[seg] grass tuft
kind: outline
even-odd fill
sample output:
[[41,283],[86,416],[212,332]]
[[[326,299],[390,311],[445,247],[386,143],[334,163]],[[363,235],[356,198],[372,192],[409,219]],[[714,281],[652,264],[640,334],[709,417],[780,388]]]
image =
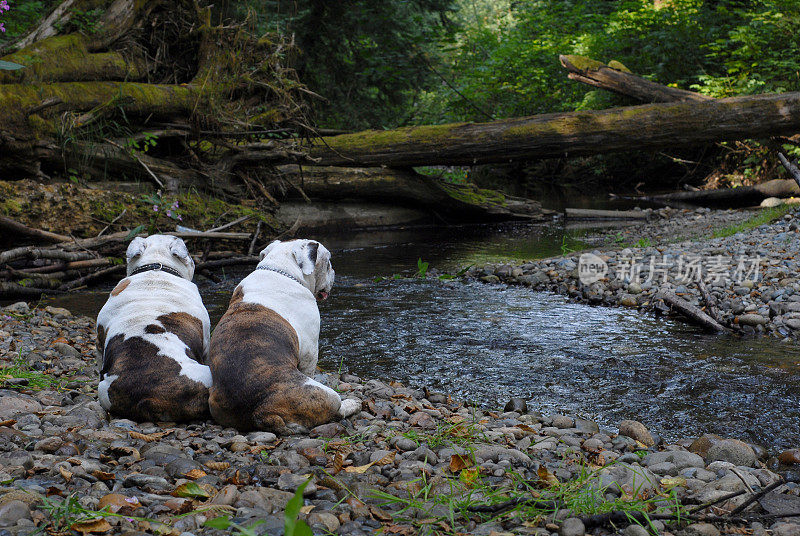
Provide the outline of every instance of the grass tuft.
[[747,231],[772,222],[795,210],[797,206],[793,205],[784,204],[776,207],[765,208],[760,211],[756,215],[741,223],[715,230],[710,238],[722,238],[731,236],[743,231]]

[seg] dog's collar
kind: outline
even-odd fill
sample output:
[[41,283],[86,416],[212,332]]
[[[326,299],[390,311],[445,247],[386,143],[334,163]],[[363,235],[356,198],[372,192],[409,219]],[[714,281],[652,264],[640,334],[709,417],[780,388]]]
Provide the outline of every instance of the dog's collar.
[[283,270],[276,268],[268,266],[257,266],[257,268],[255,269],[271,271],[277,273],[293,280],[304,286],[305,286],[303,282],[294,276]]
[[129,276],[135,275],[143,272],[150,271],[163,271],[170,274],[182,278],[184,277],[176,270],[160,263],[152,263],[140,267],[133,271]]

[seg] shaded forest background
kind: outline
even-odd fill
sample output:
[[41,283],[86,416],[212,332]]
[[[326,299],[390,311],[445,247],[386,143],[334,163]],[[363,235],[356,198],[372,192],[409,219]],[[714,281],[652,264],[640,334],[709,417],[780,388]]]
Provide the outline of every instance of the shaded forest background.
[[[621,1],[359,0],[328,1],[322,0],[227,0],[214,5],[214,18],[249,22],[258,33],[277,33],[296,46],[286,48],[286,61],[297,69],[300,80],[316,95],[309,98],[315,124],[321,128],[351,130],[509,118],[548,112],[606,108],[634,102],[569,80],[558,62],[558,54],[578,54],[606,62],[615,60],[652,81],[717,97],[800,90],[800,3],[795,0],[625,0]],[[656,175],[674,177],[672,188],[682,182],[733,187],[780,175],[780,166],[767,148],[752,140],[672,152],[640,153],[519,163],[499,174],[497,168],[471,170],[469,177],[491,187],[515,184],[515,193],[528,193],[536,182],[615,184],[632,187]],[[7,31],[0,36],[0,47],[13,42],[38,22],[55,3],[49,0],[15,0],[3,18]],[[91,32],[101,13],[89,9],[73,18],[63,31]],[[466,178],[467,171],[455,170],[456,178]]]

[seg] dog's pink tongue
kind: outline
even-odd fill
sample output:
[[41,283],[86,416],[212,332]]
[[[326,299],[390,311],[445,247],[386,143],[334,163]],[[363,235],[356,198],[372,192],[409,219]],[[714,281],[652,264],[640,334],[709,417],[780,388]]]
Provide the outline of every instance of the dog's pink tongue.
[[318,294],[318,298],[321,298],[321,300],[325,300],[328,298],[329,294],[329,293],[324,291],[320,291]]

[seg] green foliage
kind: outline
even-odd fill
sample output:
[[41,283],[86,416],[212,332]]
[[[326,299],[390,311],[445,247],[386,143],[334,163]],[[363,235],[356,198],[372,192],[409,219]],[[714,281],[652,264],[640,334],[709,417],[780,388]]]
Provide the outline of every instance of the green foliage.
[[284,514],[284,523],[285,527],[284,532],[284,536],[312,536],[312,531],[305,521],[298,519],[299,513],[303,503],[303,492],[312,479],[310,478],[299,486],[294,495],[288,502]]
[[435,55],[435,46],[448,27],[446,16],[454,0],[346,0],[342,1],[300,0],[288,3],[277,0],[248,0],[235,3],[240,13],[250,8],[257,18],[258,29],[292,36],[300,51],[294,62],[303,83],[326,99],[314,101],[319,124],[328,127],[354,129],[395,126],[407,120],[408,110],[421,87],[431,86],[435,76],[428,64]]
[[12,0],[9,4],[11,8],[8,12],[3,13],[3,23],[7,31],[0,34],[0,55],[2,55],[3,48],[19,39],[28,31],[32,29],[48,11],[51,6],[55,4],[55,0]]
[[414,277],[421,279],[425,279],[427,275],[429,264],[427,261],[423,261],[420,257],[417,262],[417,271]]
[[800,90],[800,38],[796,29],[800,23],[800,4],[794,0],[722,0],[710,3],[699,0],[617,0],[606,2],[575,0],[512,2],[491,2],[487,0],[460,0],[457,20],[463,25],[446,54],[446,76],[450,82],[422,95],[416,117],[422,122],[444,122],[460,120],[486,120],[485,109],[497,118],[580,109],[599,109],[627,102],[623,99],[568,79],[558,61],[558,54],[578,54],[605,62],[618,60],[633,72],[663,84],[698,90],[713,96]]
[[203,525],[205,527],[223,530],[232,529],[232,533],[238,536],[257,536],[258,533],[253,529],[266,522],[263,520],[257,521],[246,527],[231,521],[229,517],[225,516],[219,516],[205,521]]

